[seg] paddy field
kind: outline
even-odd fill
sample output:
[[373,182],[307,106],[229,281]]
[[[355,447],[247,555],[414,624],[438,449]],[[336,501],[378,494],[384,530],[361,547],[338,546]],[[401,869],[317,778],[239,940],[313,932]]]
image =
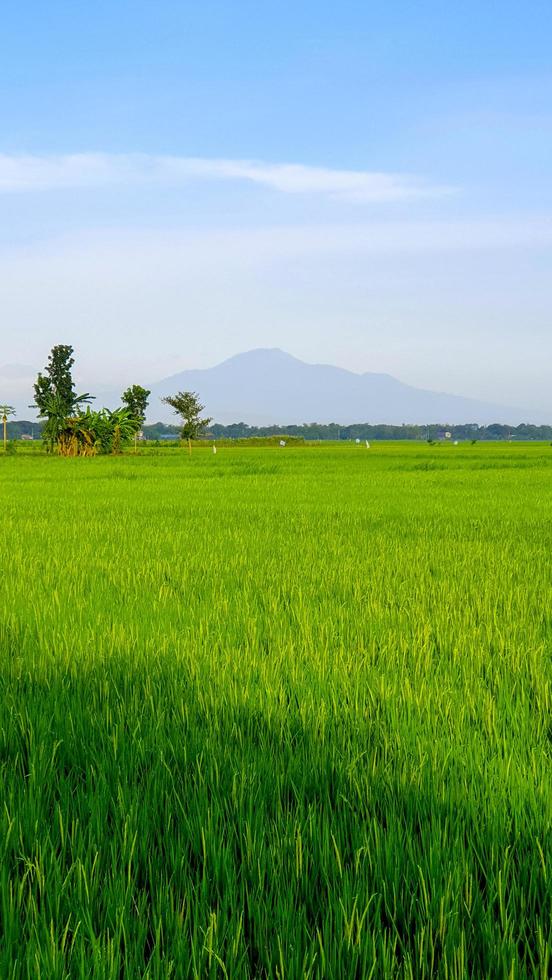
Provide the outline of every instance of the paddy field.
[[30,453],[0,458],[0,977],[7,978],[335,978],[547,978],[552,968],[552,446],[542,444],[371,444],[221,448],[217,451],[144,450],[137,456],[67,460]]

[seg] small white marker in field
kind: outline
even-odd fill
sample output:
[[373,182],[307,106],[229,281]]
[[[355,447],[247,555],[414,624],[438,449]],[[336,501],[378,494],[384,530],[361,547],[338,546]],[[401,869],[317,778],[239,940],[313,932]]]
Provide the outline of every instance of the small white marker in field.
[[286,446],[286,442],[284,440],[280,440],[279,446],[284,447]]
[[215,454],[216,456],[217,450],[217,449],[215,445],[213,445],[212,450],[213,454]]
[[360,439],[358,438],[357,437],[355,441],[357,445],[360,444]]
[[453,444],[456,446],[459,444],[458,441],[459,440],[455,440]]
[[370,449],[370,444],[368,440],[366,440],[366,448],[369,449]]

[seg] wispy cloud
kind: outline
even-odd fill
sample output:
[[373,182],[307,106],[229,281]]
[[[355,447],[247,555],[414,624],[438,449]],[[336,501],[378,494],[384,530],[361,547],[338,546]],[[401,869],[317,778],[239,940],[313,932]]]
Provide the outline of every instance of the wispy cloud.
[[450,193],[451,188],[436,186],[412,176],[392,173],[335,169],[294,164],[277,164],[251,160],[214,159],[156,155],[130,154],[83,153],[57,156],[33,155],[0,155],[0,193],[17,193],[79,188],[103,187],[124,184],[145,184],[176,185],[196,180],[229,181],[245,181],[288,194],[318,194],[341,200],[370,203],[382,203]]

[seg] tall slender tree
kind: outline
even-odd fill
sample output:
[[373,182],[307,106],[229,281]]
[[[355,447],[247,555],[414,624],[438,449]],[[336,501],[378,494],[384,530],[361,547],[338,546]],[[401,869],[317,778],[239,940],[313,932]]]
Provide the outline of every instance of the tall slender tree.
[[173,396],[168,396],[160,400],[169,405],[181,419],[182,424],[181,433],[182,440],[187,440],[190,456],[192,452],[192,442],[202,433],[212,420],[211,418],[201,418],[200,416],[205,407],[200,403],[198,394],[194,392],[178,392]]
[[77,395],[74,385],[71,370],[74,363],[73,347],[69,345],[57,345],[52,348],[44,372],[39,373],[34,387],[35,403],[31,407],[36,408],[40,418],[45,418],[46,422],[43,429],[43,437],[50,451],[57,442],[60,434],[64,427],[64,422],[77,414],[81,405],[92,400],[90,394]]

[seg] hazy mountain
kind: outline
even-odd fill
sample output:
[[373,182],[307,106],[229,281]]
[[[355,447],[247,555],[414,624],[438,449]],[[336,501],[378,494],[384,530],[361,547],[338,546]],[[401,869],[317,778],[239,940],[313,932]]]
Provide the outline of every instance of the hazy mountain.
[[197,390],[206,407],[206,413],[219,423],[243,421],[252,424],[289,424],[311,422],[348,424],[358,422],[399,424],[403,423],[459,423],[476,422],[480,424],[500,422],[514,425],[523,422],[545,422],[535,413],[486,403],[463,397],[414,388],[386,374],[370,373],[359,374],[329,365],[308,364],[278,349],[259,349],[237,355],[210,369],[185,371],[151,385],[152,393],[148,415],[151,420],[171,421],[176,417],[156,399],[179,390]]

